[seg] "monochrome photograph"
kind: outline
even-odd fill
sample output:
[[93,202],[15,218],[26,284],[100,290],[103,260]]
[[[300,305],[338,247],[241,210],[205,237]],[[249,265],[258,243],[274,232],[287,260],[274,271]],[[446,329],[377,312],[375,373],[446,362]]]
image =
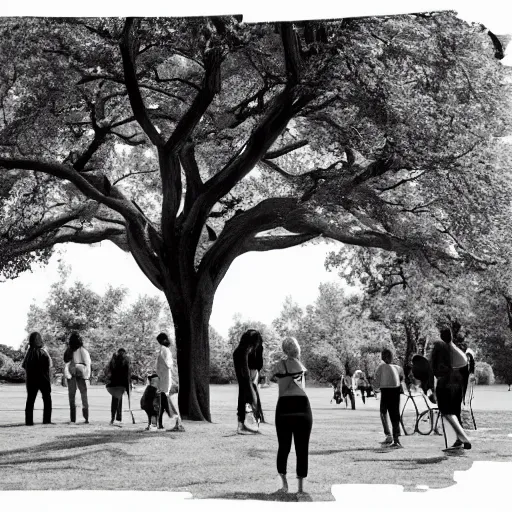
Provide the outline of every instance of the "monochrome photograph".
[[[512,59],[512,19],[504,6],[457,2],[429,9],[426,1],[395,6],[384,6],[279,7],[211,6],[108,8],[75,13],[59,7],[0,10],[0,493],[2,502],[26,510],[50,510],[53,491],[77,491],[84,499],[57,498],[73,508],[176,506],[258,507],[297,503],[373,508],[417,507],[418,499],[443,510],[465,505],[497,506],[512,474]],[[96,491],[110,491],[105,502]]]

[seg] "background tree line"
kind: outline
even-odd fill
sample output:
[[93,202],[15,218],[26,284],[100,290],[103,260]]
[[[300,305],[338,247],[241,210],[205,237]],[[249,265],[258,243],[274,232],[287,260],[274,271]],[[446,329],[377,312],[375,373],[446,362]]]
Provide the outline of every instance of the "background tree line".
[[[270,369],[279,357],[281,340],[286,336],[295,336],[301,345],[303,360],[309,372],[309,378],[319,383],[328,383],[346,373],[360,369],[371,377],[380,361],[380,351],[385,346],[393,347],[399,364],[407,365],[415,352],[428,356],[433,342],[437,341],[439,325],[450,324],[462,349],[472,348],[477,354],[477,382],[494,383],[494,374],[501,382],[512,383],[512,301],[502,285],[506,277],[497,269],[480,274],[437,278],[432,271],[424,275],[414,262],[391,258],[382,253],[369,259],[367,253],[351,250],[351,254],[331,254],[325,264],[340,273],[340,281],[320,284],[316,300],[303,309],[288,295],[278,316],[268,325],[256,320],[246,320],[236,313],[226,338],[210,326],[210,383],[221,384],[235,382],[232,354],[245,330],[255,328],[262,333],[265,345],[263,374],[269,375]],[[62,372],[65,344],[70,333],[75,330],[82,334],[91,353],[94,379],[102,382],[104,369],[114,351],[121,346],[127,349],[133,364],[133,373],[142,377],[152,371],[158,349],[155,338],[159,331],[172,332],[172,321],[167,305],[157,297],[140,296],[130,304],[126,303],[127,289],[110,287],[101,295],[80,281],[69,283],[70,268],[61,264],[58,279],[52,286],[48,297],[42,305],[32,304],[27,319],[27,334],[37,329],[42,333],[54,362],[56,373]],[[0,349],[0,378],[15,382],[23,381],[24,375],[21,367],[25,346],[18,350],[2,345]],[[351,272],[346,272],[346,261],[351,261]],[[357,287],[346,287],[347,281]]]

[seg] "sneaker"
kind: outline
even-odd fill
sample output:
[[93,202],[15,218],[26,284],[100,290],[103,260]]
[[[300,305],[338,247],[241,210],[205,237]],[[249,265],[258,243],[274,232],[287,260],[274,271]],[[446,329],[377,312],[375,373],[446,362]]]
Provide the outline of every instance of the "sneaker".
[[185,429],[183,425],[181,424],[177,424],[171,429],[169,430],[172,432],[185,432]]
[[452,446],[442,450],[444,452],[459,452],[463,447],[464,446],[460,445],[457,446],[454,445]]
[[387,436],[385,440],[380,443],[382,445],[389,445],[393,443],[393,438],[391,436]]
[[403,447],[399,441],[396,441],[389,445],[389,447],[395,449],[399,449],[403,448]]
[[157,427],[154,425],[150,425],[146,427],[145,430],[146,431],[152,432],[156,432],[157,431]]
[[464,443],[461,440],[457,439],[454,444],[453,444],[451,448],[457,448],[462,447]]

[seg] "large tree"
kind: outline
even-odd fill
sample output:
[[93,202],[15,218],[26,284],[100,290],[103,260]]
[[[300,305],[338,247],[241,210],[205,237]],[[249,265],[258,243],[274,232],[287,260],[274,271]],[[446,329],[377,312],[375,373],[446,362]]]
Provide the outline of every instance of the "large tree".
[[[496,191],[506,194],[506,180],[492,171],[493,138],[503,130],[503,70],[495,56],[493,42],[482,26],[469,26],[450,13],[430,13],[403,16],[273,24],[244,24],[237,16],[188,19],[2,19],[0,23],[0,160],[1,184],[0,263],[4,276],[13,277],[37,259],[46,261],[55,243],[91,243],[109,239],[131,254],[150,281],[166,295],[174,321],[180,382],[179,405],[184,417],[210,420],[208,326],[215,292],[234,259],[245,252],[290,248],[322,236],[350,244],[433,257],[478,257],[464,245],[480,223],[478,207]],[[476,203],[473,226],[461,213],[461,206]],[[432,212],[432,223],[423,223],[423,211]]]

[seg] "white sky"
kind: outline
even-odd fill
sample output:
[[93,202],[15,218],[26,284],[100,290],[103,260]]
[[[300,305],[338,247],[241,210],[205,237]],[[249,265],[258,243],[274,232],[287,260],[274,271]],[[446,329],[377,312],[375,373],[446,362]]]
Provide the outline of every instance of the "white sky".
[[[512,33],[512,21],[509,8],[501,1],[472,2],[456,1],[415,1],[355,2],[350,5],[338,5],[334,2],[319,1],[304,3],[296,2],[292,7],[269,1],[247,2],[224,0],[206,4],[202,2],[135,3],[125,2],[100,2],[95,0],[87,3],[87,8],[76,7],[73,3],[43,3],[27,6],[22,2],[3,2],[0,8],[0,15],[120,15],[124,14],[159,15],[189,15],[231,13],[242,13],[246,21],[319,18],[331,18],[362,15],[409,12],[426,10],[455,9],[464,20],[482,22],[496,34]],[[326,272],[323,265],[326,253],[336,245],[322,245],[245,255],[235,261],[219,288],[215,300],[211,323],[222,335],[226,334],[235,313],[241,313],[243,318],[269,322],[278,315],[285,296],[290,295],[302,305],[310,304],[316,297],[319,283],[337,278],[335,274]],[[158,294],[136,265],[132,258],[108,242],[94,247],[70,245],[59,255],[55,255],[48,266],[23,275],[14,281],[0,284],[0,343],[18,346],[25,337],[26,313],[31,302],[43,303],[50,285],[57,277],[57,262],[60,257],[73,266],[72,279],[79,279],[90,284],[97,292],[102,292],[108,284],[128,286],[132,299],[139,293]],[[504,63],[512,64],[510,50]]]

